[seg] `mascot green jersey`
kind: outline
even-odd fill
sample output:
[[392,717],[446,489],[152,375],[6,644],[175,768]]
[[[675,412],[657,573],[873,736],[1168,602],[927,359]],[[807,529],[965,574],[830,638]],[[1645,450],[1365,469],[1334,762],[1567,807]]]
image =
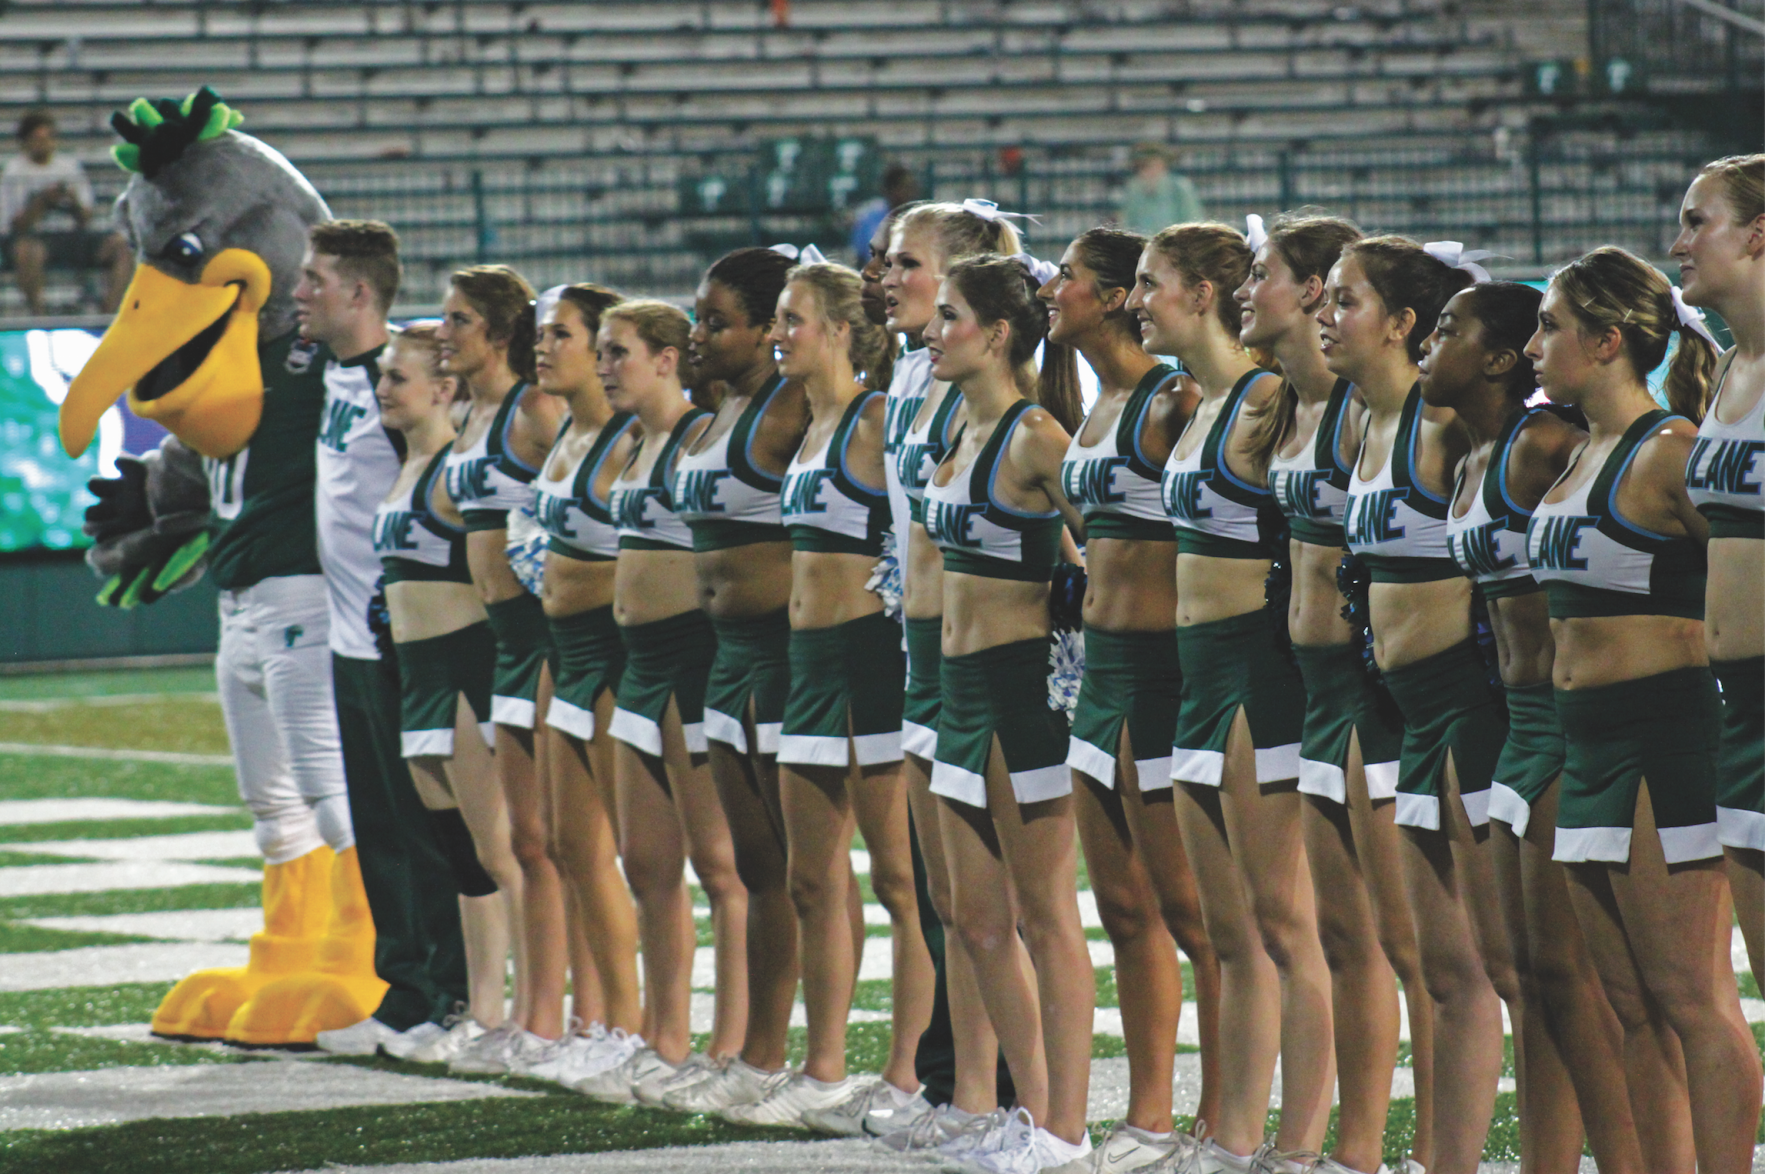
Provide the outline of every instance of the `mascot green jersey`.
[[298,339],[292,297],[310,227],[331,217],[313,186],[277,151],[235,129],[242,119],[206,88],[184,100],[139,101],[112,122],[125,142],[113,150],[119,163],[134,174],[118,204],[139,263],[119,312],[62,403],[62,445],[75,456],[89,445],[101,414],[126,393],[131,410],[172,433],[154,454],[119,460],[120,479],[94,484],[100,502],[88,511],[89,562],[107,580],[98,601],[123,608],[150,602],[208,572],[222,592],[222,632],[216,672],[244,800],[266,861],[263,888],[265,927],[251,941],[248,966],[194,973],[175,986],[153,1017],[153,1031],[173,1038],[222,1039],[257,1046],[309,1046],[316,1034],[368,1018],[387,988],[373,970],[374,935],[354,847],[332,703],[326,614],[314,532],[315,447],[325,398],[322,349]]

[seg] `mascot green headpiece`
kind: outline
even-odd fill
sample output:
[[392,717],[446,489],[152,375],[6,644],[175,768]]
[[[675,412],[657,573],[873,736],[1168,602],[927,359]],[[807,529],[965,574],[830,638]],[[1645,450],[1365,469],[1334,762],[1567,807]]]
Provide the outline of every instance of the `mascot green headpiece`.
[[206,86],[182,101],[139,99],[111,122],[125,142],[112,148],[119,165],[135,173],[119,201],[119,211],[138,258],[138,267],[113,323],[71,387],[60,409],[60,434],[64,450],[76,457],[89,446],[101,415],[125,392],[132,412],[160,424],[200,454],[217,459],[233,455],[248,443],[261,417],[264,383],[258,356],[258,341],[277,337],[294,326],[293,292],[310,227],[331,217],[318,192],[280,153],[236,128],[243,119]]

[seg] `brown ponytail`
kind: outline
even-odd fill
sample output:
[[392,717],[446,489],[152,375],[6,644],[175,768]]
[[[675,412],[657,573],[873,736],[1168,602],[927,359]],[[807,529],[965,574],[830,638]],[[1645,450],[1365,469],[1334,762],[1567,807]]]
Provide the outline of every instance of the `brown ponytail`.
[[488,337],[506,352],[505,359],[511,371],[521,380],[531,382],[535,376],[535,346],[537,337],[534,307],[535,291],[520,274],[506,265],[493,264],[468,267],[451,275],[450,283],[484,320]]

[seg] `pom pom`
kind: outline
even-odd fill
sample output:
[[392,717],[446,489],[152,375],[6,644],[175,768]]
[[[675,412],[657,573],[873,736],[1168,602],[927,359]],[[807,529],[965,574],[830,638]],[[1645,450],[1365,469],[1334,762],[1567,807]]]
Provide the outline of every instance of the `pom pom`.
[[548,537],[537,521],[531,507],[525,506],[509,512],[506,542],[506,549],[511,568],[517,579],[529,593],[538,596],[542,589]]
[[1069,720],[1075,710],[1085,669],[1085,651],[1083,633],[1076,630],[1062,630],[1055,633],[1051,640],[1047,683],[1049,709],[1066,713]]
[[881,559],[877,563],[865,585],[866,589],[878,595],[883,600],[885,616],[902,623],[902,573],[896,553],[894,535],[890,532],[883,535]]

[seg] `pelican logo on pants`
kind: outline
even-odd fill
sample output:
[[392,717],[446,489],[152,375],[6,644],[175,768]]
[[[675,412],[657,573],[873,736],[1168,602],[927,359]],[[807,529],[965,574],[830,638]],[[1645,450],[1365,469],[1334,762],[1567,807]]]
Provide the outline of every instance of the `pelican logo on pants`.
[[284,631],[285,647],[291,649],[295,647],[296,643],[305,633],[302,625],[297,624],[286,627]]

